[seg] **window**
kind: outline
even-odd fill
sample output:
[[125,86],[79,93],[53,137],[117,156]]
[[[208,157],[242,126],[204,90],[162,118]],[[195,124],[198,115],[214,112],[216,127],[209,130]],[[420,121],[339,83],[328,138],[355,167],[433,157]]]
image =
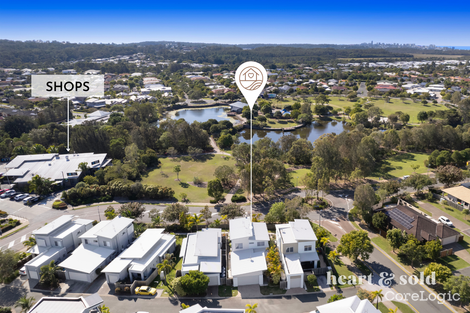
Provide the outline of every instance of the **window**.
[[243,243],[237,243],[235,249],[243,249]]
[[254,242],[249,242],[249,245],[254,245]]
[[304,251],[312,251],[312,245],[307,245],[305,246],[304,247]]
[[109,241],[105,241],[103,242],[105,247],[106,247],[109,246],[107,247],[111,246]]
[[293,251],[293,247],[287,247],[286,249],[286,253],[294,252]]
[[88,244],[88,239],[85,239],[85,244]]
[[257,242],[257,246],[265,246],[265,243],[263,242]]
[[58,247],[62,246],[62,243],[60,241],[56,241],[54,242],[55,246],[60,246]]

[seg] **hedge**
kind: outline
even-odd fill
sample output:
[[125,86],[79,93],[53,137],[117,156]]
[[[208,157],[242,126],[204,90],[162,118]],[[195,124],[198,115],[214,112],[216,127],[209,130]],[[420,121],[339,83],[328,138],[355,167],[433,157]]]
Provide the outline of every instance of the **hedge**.
[[234,202],[245,202],[247,201],[245,196],[241,195],[238,195],[236,194],[232,196],[231,201]]

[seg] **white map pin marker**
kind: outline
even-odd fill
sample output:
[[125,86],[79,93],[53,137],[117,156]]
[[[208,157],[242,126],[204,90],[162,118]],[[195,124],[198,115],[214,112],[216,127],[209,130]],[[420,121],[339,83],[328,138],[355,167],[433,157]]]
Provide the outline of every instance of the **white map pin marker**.
[[252,109],[257,99],[263,90],[267,82],[267,73],[264,67],[260,64],[256,62],[251,61],[243,63],[239,66],[236,72],[235,77],[236,83],[239,89],[244,96],[251,110]]

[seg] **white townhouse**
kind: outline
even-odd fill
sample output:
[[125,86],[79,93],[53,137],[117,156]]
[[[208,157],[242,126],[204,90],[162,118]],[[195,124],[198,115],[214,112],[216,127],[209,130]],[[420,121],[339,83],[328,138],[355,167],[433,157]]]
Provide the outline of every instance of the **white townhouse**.
[[103,299],[97,294],[92,294],[87,296],[73,297],[43,297],[30,308],[27,313],[45,313],[43,312],[52,313],[96,313],[100,312],[99,306],[103,303]]
[[297,288],[303,288],[304,284],[304,270],[303,272],[304,265],[310,268],[318,268],[320,259],[316,251],[316,246],[317,238],[308,219],[295,219],[294,221],[287,224],[276,225],[276,240],[279,250],[282,264],[286,274],[288,284],[286,289]]
[[119,216],[110,221],[102,221],[80,236],[82,243],[66,260],[58,265],[65,269],[66,278],[70,280],[89,282],[94,281],[100,273],[102,269],[122,251],[132,243],[134,236],[133,220],[128,218]]
[[124,251],[116,258],[112,262],[106,266],[102,272],[106,274],[106,280],[110,285],[129,277],[131,282],[135,280],[146,280],[156,269],[157,264],[161,263],[167,253],[173,253],[175,249],[175,244],[176,240],[174,235],[167,234],[163,234],[164,229],[147,229],[134,242],[131,246]]
[[220,278],[222,274],[222,259],[221,254],[222,236],[221,229],[215,228],[208,228],[194,233],[188,234],[186,238],[183,239],[180,254],[183,259],[183,262],[181,272],[183,276],[187,274],[192,270],[197,270],[202,272],[210,278],[209,286],[220,285]]
[[253,223],[249,217],[230,220],[229,228],[229,232],[231,243],[229,278],[233,278],[233,286],[252,285],[256,284],[263,285],[263,272],[267,270],[266,253],[266,249],[269,245],[269,235],[265,223]]
[[28,279],[38,280],[40,277],[40,269],[43,265],[47,265],[52,261],[59,262],[66,258],[67,254],[79,246],[81,242],[79,236],[92,228],[93,220],[81,219],[73,220],[73,215],[64,215],[33,232],[32,233],[36,240],[36,245],[27,251],[37,256],[25,264],[26,272]]
[[380,313],[380,311],[374,307],[374,306],[370,301],[366,299],[362,301],[357,295],[340,300],[335,301],[324,305],[318,306],[315,311],[311,311],[310,313],[338,313],[342,312],[355,313]]

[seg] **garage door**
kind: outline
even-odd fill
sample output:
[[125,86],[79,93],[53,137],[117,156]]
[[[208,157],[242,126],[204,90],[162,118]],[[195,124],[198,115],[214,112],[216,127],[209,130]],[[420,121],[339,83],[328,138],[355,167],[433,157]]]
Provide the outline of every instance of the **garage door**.
[[208,275],[209,279],[210,277],[209,286],[217,286],[219,284],[218,281],[218,276],[220,275],[216,274],[218,275]]
[[450,237],[444,238],[442,241],[442,245],[445,245],[453,243],[457,241],[459,239],[457,238],[456,240],[456,236],[452,236]]
[[69,276],[70,280],[83,281],[87,282],[88,280],[88,275],[86,274],[74,272],[69,272]]
[[258,285],[259,283],[259,277],[258,275],[255,275],[251,276],[241,276],[237,277],[238,279],[238,286],[249,285]]
[[39,279],[37,272],[33,271],[29,271],[29,275],[30,279]]
[[302,281],[301,276],[291,276],[290,279],[290,288],[301,288],[301,283]]

